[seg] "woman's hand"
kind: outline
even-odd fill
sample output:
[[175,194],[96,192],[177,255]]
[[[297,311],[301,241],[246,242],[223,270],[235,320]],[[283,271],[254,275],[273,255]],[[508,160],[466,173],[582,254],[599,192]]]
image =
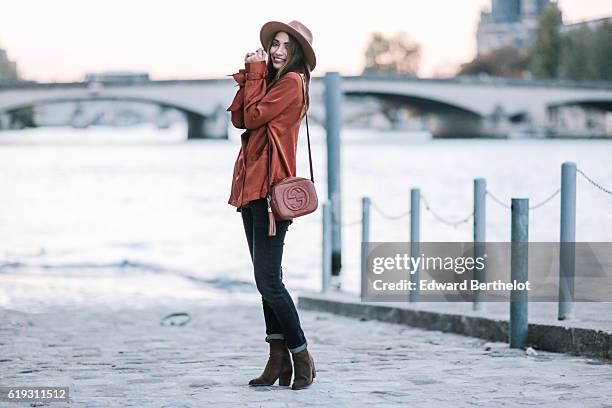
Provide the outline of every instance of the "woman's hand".
[[248,52],[245,56],[245,62],[267,61],[267,53],[262,49],[264,48],[260,48],[253,52]]

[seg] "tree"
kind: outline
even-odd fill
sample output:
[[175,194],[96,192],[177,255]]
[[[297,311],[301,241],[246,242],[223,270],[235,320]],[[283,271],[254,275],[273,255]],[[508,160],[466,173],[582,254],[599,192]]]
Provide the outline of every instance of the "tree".
[[373,71],[382,72],[390,72],[403,74],[416,75],[420,60],[420,45],[410,39],[406,32],[402,31],[392,36],[386,37],[380,33],[372,33],[365,52],[366,61],[364,73]]
[[592,54],[594,77],[593,79],[600,80],[612,80],[612,24],[606,21],[600,25],[594,30],[593,41],[591,49]]
[[549,3],[542,12],[536,32],[535,40],[530,55],[531,74],[536,78],[555,78],[558,76],[561,48],[561,42],[560,27],[562,23],[562,17],[561,12],[556,3]]
[[585,25],[567,32],[562,35],[561,60],[559,74],[561,78],[575,80],[612,80],[612,48],[608,45],[612,43],[612,24],[605,22],[592,29]]
[[470,62],[461,65],[458,75],[470,75],[487,74],[492,76],[515,77],[522,77],[524,72],[527,68],[528,64],[528,55],[525,53],[511,46],[506,46],[493,50],[487,54],[477,56]]
[[559,73],[560,77],[566,79],[581,80],[592,79],[593,75],[590,55],[590,50],[588,44],[591,42],[593,35],[592,31],[586,26],[582,27],[568,32],[562,36],[561,59]]

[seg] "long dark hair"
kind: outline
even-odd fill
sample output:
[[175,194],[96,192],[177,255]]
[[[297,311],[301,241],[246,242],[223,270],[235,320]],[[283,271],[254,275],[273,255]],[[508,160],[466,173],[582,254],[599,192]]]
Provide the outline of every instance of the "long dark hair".
[[267,90],[285,74],[289,72],[296,72],[300,74],[303,74],[305,86],[305,102],[303,111],[301,117],[305,115],[309,107],[310,97],[309,99],[310,70],[305,58],[303,50],[299,43],[291,34],[287,33],[289,38],[289,44],[286,62],[282,68],[278,70],[275,69],[272,63],[272,57],[270,52],[276,33],[275,33],[266,50],[268,55],[267,68],[268,74],[266,80]]

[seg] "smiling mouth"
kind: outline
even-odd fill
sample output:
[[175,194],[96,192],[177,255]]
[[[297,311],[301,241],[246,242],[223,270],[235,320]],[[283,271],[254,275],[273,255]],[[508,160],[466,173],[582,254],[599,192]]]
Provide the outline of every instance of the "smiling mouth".
[[274,57],[273,60],[273,62],[280,63],[285,62],[285,59],[279,58]]

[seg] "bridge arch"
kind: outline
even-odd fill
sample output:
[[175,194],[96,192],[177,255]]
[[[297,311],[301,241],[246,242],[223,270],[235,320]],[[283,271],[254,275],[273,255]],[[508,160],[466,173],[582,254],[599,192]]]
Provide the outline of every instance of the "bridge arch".
[[[184,114],[188,125],[188,139],[194,139],[211,137],[206,133],[207,123],[222,120],[225,116],[225,110],[220,104],[212,114],[205,114],[188,106],[179,103],[162,100],[151,97],[146,97],[127,95],[97,94],[90,92],[82,95],[63,95],[40,98],[36,97],[21,100],[12,104],[8,104],[0,108],[0,113],[7,113],[25,108],[65,103],[115,101],[157,105],[163,108],[174,109]],[[220,134],[214,135],[215,138],[227,138],[227,132]],[[221,125],[224,129],[226,126]]]
[[446,101],[436,97],[422,95],[415,93],[406,93],[382,91],[356,90],[348,90],[343,93],[348,96],[370,96],[396,103],[415,107],[422,110],[426,113],[440,113],[463,114],[479,118],[483,118],[482,114],[468,107],[450,101]]
[[556,134],[566,136],[576,136],[581,137],[588,134],[592,137],[610,137],[612,130],[612,95],[606,98],[604,95],[597,97],[589,96],[568,98],[547,103],[547,118],[551,134]]
[[567,99],[550,103],[546,106],[550,109],[558,108],[566,106],[578,106],[594,108],[600,109],[608,112],[612,112],[612,97],[606,98],[598,98],[589,97],[585,98],[579,98]]
[[112,101],[131,102],[157,105],[178,110],[185,113],[200,115],[200,113],[183,106],[152,98],[147,98],[128,96],[103,95],[101,96],[90,95],[88,96],[62,96],[46,98],[34,98],[31,100],[20,101],[14,104],[5,106],[0,110],[0,112],[8,112],[25,108],[63,103],[78,102],[97,102]]

